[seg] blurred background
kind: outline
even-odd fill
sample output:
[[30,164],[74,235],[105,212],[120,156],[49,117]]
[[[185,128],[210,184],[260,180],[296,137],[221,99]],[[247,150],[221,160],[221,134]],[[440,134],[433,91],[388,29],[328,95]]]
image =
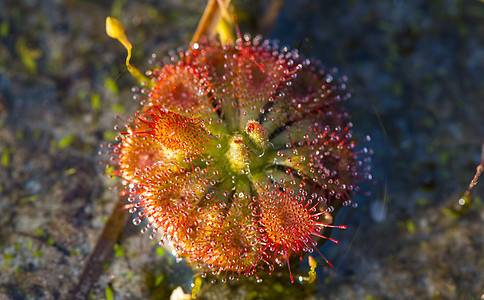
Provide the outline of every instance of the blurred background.
[[[290,284],[288,279],[270,279],[258,285],[243,280],[227,284],[203,283],[200,297],[208,299],[382,299],[484,299],[484,189],[478,184],[473,195],[458,203],[481,159],[481,146],[484,141],[484,2],[476,0],[308,0],[278,1],[233,0],[242,32],[263,34],[339,70],[348,77],[353,97],[345,106],[352,115],[356,136],[373,138],[365,146],[373,149],[373,184],[366,185],[362,194],[357,196],[358,208],[343,208],[336,223],[349,225],[347,230],[332,233],[341,244],[323,245],[322,250],[335,266],[329,269],[319,256],[318,281],[315,285]],[[123,22],[134,49],[132,62],[141,70],[148,68],[148,59],[154,52],[161,58],[174,49],[187,47],[206,4],[206,0],[101,0],[0,0],[0,299],[71,299],[72,292],[118,198],[117,191],[108,188],[116,184],[104,176],[98,153],[100,144],[114,141],[115,114],[127,119],[140,107],[132,98],[131,87],[137,84],[125,69],[125,51],[118,42],[106,36],[104,26],[106,16],[116,16]],[[111,258],[101,259],[102,268],[89,293],[89,299],[167,299],[177,285],[189,293],[192,280],[191,270],[183,263],[177,264],[171,256],[128,222]],[[306,275],[309,267],[303,263],[295,274]]]

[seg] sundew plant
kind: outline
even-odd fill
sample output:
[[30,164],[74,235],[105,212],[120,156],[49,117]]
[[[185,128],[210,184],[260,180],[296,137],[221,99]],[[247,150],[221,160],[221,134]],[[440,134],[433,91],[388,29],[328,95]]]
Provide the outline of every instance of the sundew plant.
[[368,152],[353,135],[350,115],[341,104],[350,98],[346,77],[316,61],[301,56],[298,52],[258,36],[242,35],[238,32],[232,40],[227,29],[218,31],[224,33],[217,38],[203,33],[187,48],[163,59],[151,57],[151,68],[143,75],[129,63],[131,47],[118,20],[107,18],[107,34],[121,41],[128,50],[127,65],[132,74],[143,83],[136,89],[135,96],[141,104],[140,110],[119,128],[118,142],[110,146],[110,165],[121,182],[123,195],[127,195],[128,202],[125,206],[133,216],[133,223],[137,225],[146,220],[141,232],[149,232],[149,237],[171,246],[175,255],[193,265],[204,278],[209,273],[227,280],[258,276],[285,265],[293,282],[290,262],[293,257],[302,259],[303,254],[315,252],[331,265],[317,247],[325,240],[336,241],[329,236],[331,228],[345,229],[344,225],[332,224],[336,213],[341,207],[354,204],[353,197],[359,190],[358,183],[369,179]]

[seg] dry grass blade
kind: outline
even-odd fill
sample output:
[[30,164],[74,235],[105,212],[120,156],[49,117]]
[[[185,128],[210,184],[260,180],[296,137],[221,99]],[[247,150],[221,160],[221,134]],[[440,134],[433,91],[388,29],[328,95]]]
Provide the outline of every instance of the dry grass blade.
[[229,6],[231,0],[209,0],[207,5],[190,44],[192,45],[200,40],[201,37],[205,35],[210,39],[212,39],[216,36],[217,28],[222,18],[230,18],[230,15],[227,10]]
[[474,176],[469,185],[468,190],[472,190],[474,188],[478,181],[478,179],[482,173],[484,169],[484,144],[482,145],[481,156],[481,161],[479,165],[477,166],[475,175]]

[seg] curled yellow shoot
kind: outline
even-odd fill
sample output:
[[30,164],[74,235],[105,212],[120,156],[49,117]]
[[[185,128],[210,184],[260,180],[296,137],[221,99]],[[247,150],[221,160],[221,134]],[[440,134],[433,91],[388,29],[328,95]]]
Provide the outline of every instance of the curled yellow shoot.
[[[191,42],[191,46],[198,41],[202,35],[206,35],[210,39],[214,39],[216,33],[218,33],[220,41],[223,45],[233,43],[234,37],[231,28],[233,29],[234,19],[229,11],[229,5],[231,0],[210,0],[208,3],[206,8]],[[108,36],[119,41],[124,46],[127,51],[126,64],[127,69],[136,80],[140,83],[144,83],[150,86],[151,82],[148,77],[141,73],[130,61],[132,54],[132,45],[126,36],[123,24],[118,19],[111,17],[106,17],[106,32]]]
[[126,36],[123,24],[117,19],[112,17],[106,17],[106,32],[108,36],[119,41],[123,45],[127,51],[126,65],[127,69],[131,74],[139,83],[143,82],[150,85],[150,80],[137,69],[130,61],[132,53],[132,45]]

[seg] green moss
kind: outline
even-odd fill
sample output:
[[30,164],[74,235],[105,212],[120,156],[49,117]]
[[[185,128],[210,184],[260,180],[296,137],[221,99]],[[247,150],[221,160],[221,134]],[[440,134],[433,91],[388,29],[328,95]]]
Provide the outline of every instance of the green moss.
[[35,228],[34,231],[34,235],[38,236],[39,237],[44,237],[45,235],[45,231],[41,228]]
[[392,90],[393,94],[397,97],[401,97],[403,95],[404,87],[403,89],[403,84],[400,82],[395,82],[392,86]]
[[35,139],[37,139],[41,137],[42,133],[43,132],[39,129],[35,129],[32,134]]
[[430,199],[426,198],[419,198],[416,200],[416,204],[420,206],[424,206],[430,204]]
[[66,176],[69,176],[74,174],[76,173],[76,169],[74,168],[70,168],[68,169],[64,172],[65,177]]
[[105,292],[106,300],[113,300],[114,298],[114,294],[112,289],[108,284],[105,289]]
[[75,248],[70,250],[70,255],[79,255],[81,253],[79,249]]
[[25,66],[29,73],[33,74],[37,74],[37,60],[42,56],[42,52],[40,50],[36,49],[29,48],[27,45],[27,38],[22,36],[18,38],[15,46],[16,52],[20,59],[23,65]]
[[156,276],[154,284],[155,286],[159,286],[165,279],[166,278],[165,274],[161,274],[157,276]]
[[111,8],[111,16],[116,18],[120,18],[121,17],[121,13],[126,3],[126,0],[115,0],[112,5]]
[[118,244],[114,244],[114,252],[116,257],[120,258],[124,257],[124,247],[122,245]]
[[90,100],[91,104],[91,107],[94,112],[99,112],[101,110],[101,106],[100,95],[96,93],[93,93]]
[[411,220],[407,220],[406,223],[406,228],[408,232],[414,234],[416,230],[414,222]]
[[117,103],[116,103],[112,105],[111,108],[112,111],[117,114],[121,114],[124,113],[125,109],[125,107]]
[[281,283],[277,282],[273,285],[274,292],[275,291],[279,293],[282,293],[284,290],[284,288]]
[[158,247],[157,249],[156,247],[156,254],[159,256],[163,256],[165,255],[165,251],[162,247]]
[[24,138],[24,132],[20,130],[16,130],[14,134],[15,138],[19,140],[23,140]]
[[34,202],[39,198],[38,195],[30,195],[32,196],[22,197],[19,202],[20,203],[22,204]]
[[1,155],[1,165],[4,167],[9,167],[10,165],[11,160],[10,158],[11,154],[11,150],[7,147],[3,147]]
[[0,36],[1,38],[5,38],[8,34],[9,33],[10,25],[8,21],[6,20],[0,23]]
[[73,135],[68,135],[64,137],[58,142],[58,146],[60,150],[61,149],[65,148],[69,146],[74,142],[75,138]]
[[104,85],[107,90],[114,94],[118,94],[119,93],[119,89],[116,83],[113,79],[109,78],[106,78],[104,81]]
[[127,280],[132,280],[134,277],[134,273],[131,271],[128,272],[124,275]]

